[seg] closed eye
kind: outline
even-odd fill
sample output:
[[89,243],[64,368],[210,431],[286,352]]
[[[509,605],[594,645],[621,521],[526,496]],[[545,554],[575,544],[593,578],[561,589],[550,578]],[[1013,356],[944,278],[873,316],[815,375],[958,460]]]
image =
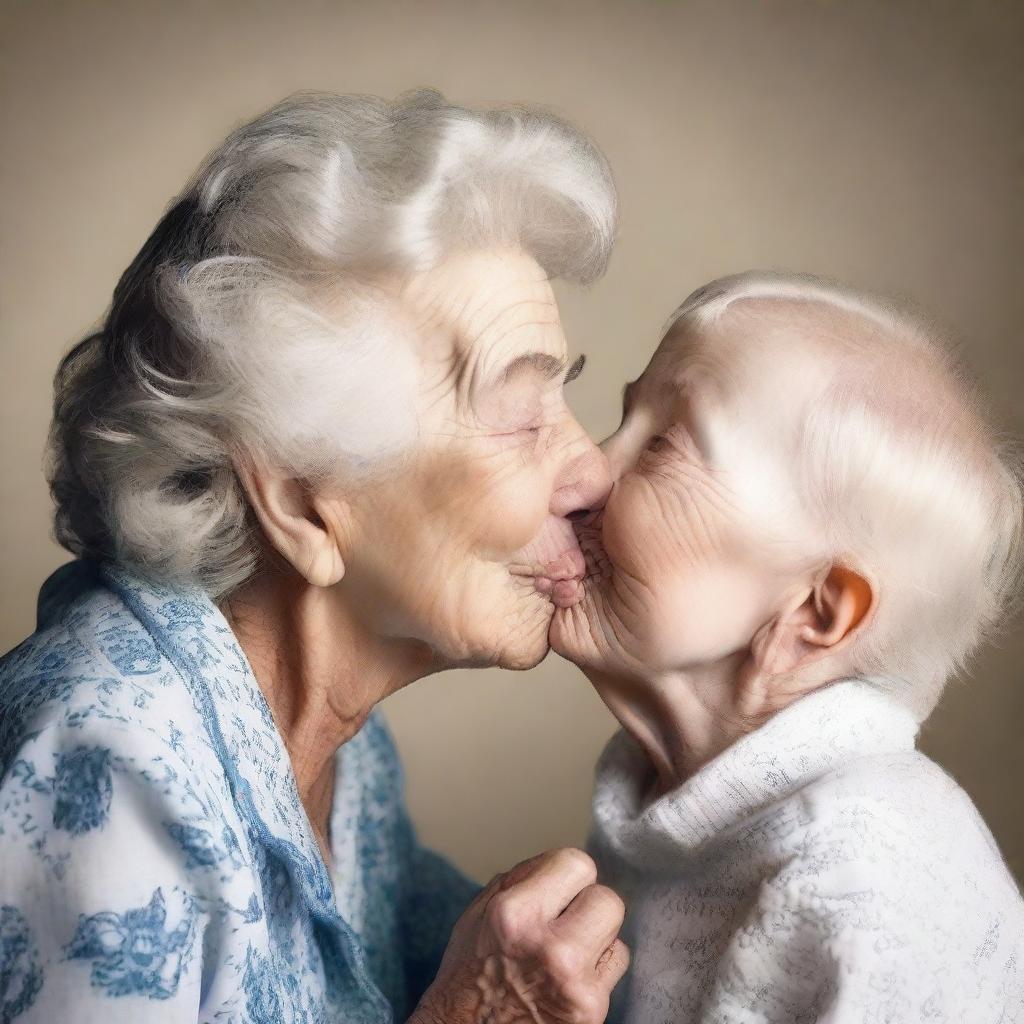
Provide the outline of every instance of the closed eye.
[[586,361],[585,355],[581,354],[572,364],[566,373],[563,384],[567,384],[577,379],[581,374],[584,368]]
[[496,433],[491,436],[506,445],[531,444],[537,441],[541,433],[545,428],[543,424],[526,426],[509,431]]

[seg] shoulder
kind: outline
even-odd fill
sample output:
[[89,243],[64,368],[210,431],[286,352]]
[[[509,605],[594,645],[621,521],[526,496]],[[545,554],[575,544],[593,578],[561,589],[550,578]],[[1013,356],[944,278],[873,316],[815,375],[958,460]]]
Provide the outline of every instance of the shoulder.
[[776,812],[772,820],[786,819],[786,828],[777,837],[771,868],[762,879],[757,904],[758,928],[765,928],[805,964],[818,964],[822,976],[836,980],[839,1002],[853,1016],[884,1006],[903,1020],[909,999],[960,1019],[977,1010],[982,1016],[1021,997],[1024,987],[1024,902],[982,818],[966,794],[948,774],[918,751],[860,757],[813,780]]
[[226,787],[197,757],[180,755],[168,739],[159,740],[149,731],[128,723],[87,716],[79,720],[49,722],[23,735],[11,749],[0,780],[0,858],[10,870],[9,881],[22,868],[42,887],[63,881],[70,871],[110,877],[112,888],[150,856],[154,864],[166,861],[169,849],[188,869],[217,861],[239,847],[236,839],[226,840],[230,803]]
[[[818,778],[804,788],[798,796],[799,843],[768,885],[782,905],[813,925],[826,943],[834,938],[839,959],[846,959],[843,936],[859,937],[857,947],[869,961],[883,954],[895,963],[902,957],[916,958],[917,965],[944,962],[951,970],[974,962],[980,973],[987,958],[995,971],[1000,961],[1019,959],[1024,950],[1024,902],[992,836],[970,798],[946,772],[918,751],[858,758]],[[925,949],[920,942],[924,934],[930,935]]]
[[59,877],[72,860],[155,828],[154,843],[197,844],[202,820],[221,820],[230,796],[224,775],[187,686],[139,622],[109,590],[95,586],[82,590],[57,611],[41,614],[42,628],[0,661],[0,705],[5,710],[0,723],[0,845],[6,858],[35,858],[51,879]]
[[[22,738],[7,767],[0,786],[0,929],[14,929],[47,983],[35,1001],[36,1019],[63,1019],[72,988],[86,1002],[133,995],[163,1001],[197,999],[207,909],[238,888],[242,865],[237,833],[200,779],[168,747],[157,747],[144,733],[122,725],[87,718],[79,728],[51,723]],[[149,951],[148,965],[134,954],[142,947]]]
[[[5,665],[4,683],[16,693],[14,712],[4,723],[4,756],[0,774],[0,961],[15,940],[31,959],[33,992],[25,991],[36,1020],[63,1020],[71,997],[78,1001],[84,1019],[120,1019],[110,998],[141,997],[167,1004],[197,1006],[207,958],[219,958],[229,925],[242,930],[258,917],[252,868],[247,861],[247,836],[233,808],[226,780],[206,748],[187,701],[161,693],[177,685],[148,659],[143,637],[133,648],[134,627],[103,636],[117,610],[92,603],[34,636],[16,672]],[[118,672],[112,657],[123,657],[126,668]],[[203,935],[211,920],[219,923],[210,937]]]
[[159,748],[141,731],[109,724],[95,732],[89,723],[80,731],[53,724],[36,732],[21,744],[0,785],[0,960],[15,947],[35,973],[22,985],[33,1020],[65,1020],[73,1001],[82,1020],[150,1019],[151,1014],[136,1003],[140,999],[174,1007],[175,1019],[195,1019],[204,986],[222,966],[229,971],[228,954],[248,939],[259,940],[260,888],[248,854],[247,835],[230,806],[168,747]]
[[815,779],[800,791],[799,800],[808,822],[808,838],[818,845],[844,841],[864,853],[897,857],[905,864],[930,864],[938,871],[954,872],[968,869],[1002,878],[1006,873],[998,847],[973,802],[952,776],[916,749],[902,752],[856,758]]
[[138,751],[148,747],[194,761],[202,722],[189,689],[142,624],[113,592],[98,584],[85,585],[81,576],[60,571],[48,580],[40,595],[40,629],[0,660],[0,705],[5,710],[0,725],[0,773],[5,775],[19,755],[19,750],[44,731],[55,731],[65,736],[59,746],[73,747],[77,736],[95,743],[99,737]]

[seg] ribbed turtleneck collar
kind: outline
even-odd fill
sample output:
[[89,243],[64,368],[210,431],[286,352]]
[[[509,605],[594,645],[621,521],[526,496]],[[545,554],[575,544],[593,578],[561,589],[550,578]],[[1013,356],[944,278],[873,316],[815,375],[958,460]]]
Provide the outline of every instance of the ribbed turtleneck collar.
[[593,806],[595,837],[600,844],[639,870],[656,870],[702,854],[720,838],[752,816],[756,812],[794,793],[810,780],[847,761],[866,755],[913,750],[919,724],[887,691],[885,679],[850,679],[836,682],[794,702],[755,731],[741,738],[674,790],[645,805],[644,792],[650,777],[650,761],[637,743],[622,730],[613,737],[598,762]]

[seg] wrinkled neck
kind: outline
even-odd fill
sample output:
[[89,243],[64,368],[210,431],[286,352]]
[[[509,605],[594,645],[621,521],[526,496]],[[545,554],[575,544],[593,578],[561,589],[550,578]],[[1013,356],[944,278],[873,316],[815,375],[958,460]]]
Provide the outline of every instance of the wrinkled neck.
[[589,671],[588,677],[611,712],[645,752],[654,770],[647,795],[651,799],[676,788],[722,752],[761,723],[739,714],[735,705],[737,675],[746,655],[741,652],[733,659],[724,659],[712,665],[634,677],[612,677]]
[[327,834],[334,783],[334,758],[339,748],[357,733],[376,704],[405,685],[433,671],[432,656],[424,644],[378,637],[358,616],[338,588],[314,587],[296,573],[284,571],[258,575],[223,600],[220,607],[248,660],[287,748],[300,796],[327,860]]

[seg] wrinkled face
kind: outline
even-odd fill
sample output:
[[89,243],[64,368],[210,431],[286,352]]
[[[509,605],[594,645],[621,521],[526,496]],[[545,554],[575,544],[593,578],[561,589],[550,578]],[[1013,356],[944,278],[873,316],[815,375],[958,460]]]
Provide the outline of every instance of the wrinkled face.
[[416,348],[418,440],[413,449],[386,472],[347,494],[354,538],[343,584],[362,612],[383,634],[424,640],[442,664],[530,667],[546,655],[549,626],[555,607],[574,603],[582,597],[583,560],[568,516],[602,501],[609,485],[606,461],[567,408],[562,388],[574,374],[550,284],[535,260],[514,249],[468,253],[451,259],[432,270],[392,283],[393,313]]
[[585,668],[628,676],[701,669],[748,650],[755,632],[768,620],[793,577],[795,550],[789,533],[765,528],[773,514],[783,522],[782,498],[790,488],[775,431],[781,432],[779,382],[766,367],[739,385],[743,401],[725,393],[690,358],[687,337],[669,334],[640,378],[625,388],[622,425],[603,445],[615,482],[603,511],[582,521],[579,531],[588,566],[584,601],[557,614],[551,630],[552,649]]

